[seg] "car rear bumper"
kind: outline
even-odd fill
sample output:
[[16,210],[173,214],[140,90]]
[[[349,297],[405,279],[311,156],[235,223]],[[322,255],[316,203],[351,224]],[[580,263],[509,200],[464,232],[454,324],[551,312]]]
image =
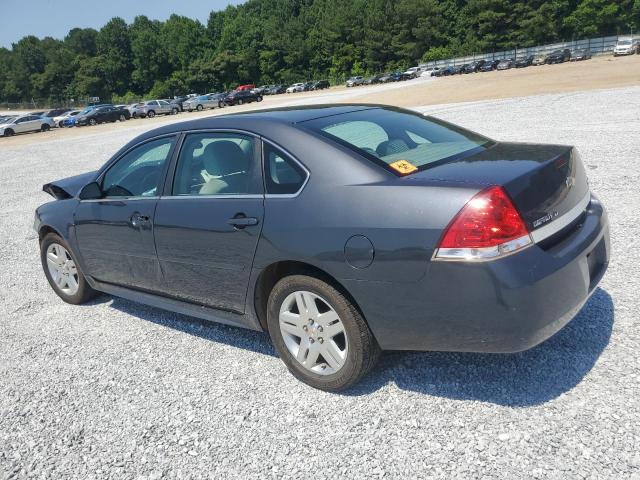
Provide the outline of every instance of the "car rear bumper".
[[570,234],[551,246],[534,245],[508,257],[488,262],[469,263],[432,261],[424,279],[415,283],[344,282],[361,307],[374,335],[383,349],[404,350],[463,351],[505,353],[526,350],[540,343],[556,333],[576,315],[593,292],[607,269],[610,248],[608,219],[605,210],[596,198],[592,197],[591,202],[581,217],[581,226],[572,226]]

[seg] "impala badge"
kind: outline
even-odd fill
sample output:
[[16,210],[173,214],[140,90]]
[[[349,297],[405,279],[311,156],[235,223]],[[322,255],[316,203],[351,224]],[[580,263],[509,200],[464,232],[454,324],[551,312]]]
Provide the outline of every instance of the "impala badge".
[[535,228],[550,221],[558,216],[558,211],[554,211],[550,213],[549,213],[533,222],[533,227]]

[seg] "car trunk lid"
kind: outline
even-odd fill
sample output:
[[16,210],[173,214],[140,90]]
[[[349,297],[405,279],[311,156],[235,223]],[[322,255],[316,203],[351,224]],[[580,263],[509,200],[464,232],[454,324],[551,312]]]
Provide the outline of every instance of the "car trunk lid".
[[496,143],[495,145],[477,153],[448,162],[444,162],[408,176],[403,181],[452,185],[482,188],[493,185],[501,185],[510,196],[530,231],[543,227],[558,218],[575,210],[587,197],[589,190],[586,173],[578,152],[571,146],[512,143]]

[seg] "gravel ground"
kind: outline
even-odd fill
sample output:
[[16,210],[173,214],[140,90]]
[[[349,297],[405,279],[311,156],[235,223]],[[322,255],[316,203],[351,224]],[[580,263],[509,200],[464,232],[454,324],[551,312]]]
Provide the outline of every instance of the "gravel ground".
[[0,478],[302,478],[595,478],[640,478],[640,388],[638,310],[640,231],[636,217],[640,201],[638,154],[640,150],[640,87],[418,108],[499,139],[577,144],[587,166],[592,186],[608,208],[612,230],[612,263],[598,290],[577,317],[553,338],[528,352],[512,355],[433,353],[385,353],[376,371],[354,390],[342,395],[322,393],[297,382],[275,356],[267,335],[213,324],[104,296],[82,308],[63,304],[48,287],[39,263],[36,236],[31,229],[34,208],[48,198],[39,191],[42,183],[98,167],[116,149],[146,126],[51,140],[20,146],[0,145],[0,255],[3,259],[0,278]]

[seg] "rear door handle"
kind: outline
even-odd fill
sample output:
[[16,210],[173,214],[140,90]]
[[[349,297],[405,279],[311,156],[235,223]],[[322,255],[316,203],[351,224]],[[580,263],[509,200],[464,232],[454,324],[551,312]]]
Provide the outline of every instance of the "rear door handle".
[[228,220],[227,223],[234,226],[236,228],[240,229],[244,228],[248,226],[253,226],[258,224],[258,219],[254,217],[247,217],[242,214],[237,214],[235,217]]

